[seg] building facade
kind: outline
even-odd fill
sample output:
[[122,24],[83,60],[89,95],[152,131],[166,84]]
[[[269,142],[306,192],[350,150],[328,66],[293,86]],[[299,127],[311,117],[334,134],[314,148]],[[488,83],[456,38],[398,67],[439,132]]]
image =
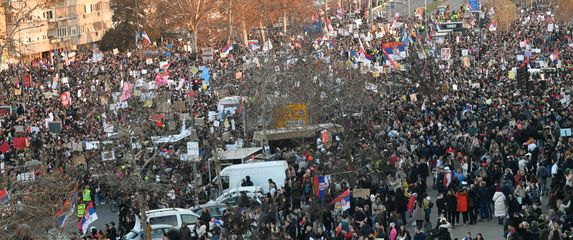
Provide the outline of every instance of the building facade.
[[4,12],[4,22],[2,32],[6,34],[3,41],[13,41],[8,50],[4,48],[3,59],[12,59],[19,56],[34,57],[46,56],[47,52],[57,49],[74,50],[81,48],[90,49],[93,45],[101,40],[105,32],[112,27],[112,11],[110,7],[110,0],[11,0],[12,7],[8,7]]

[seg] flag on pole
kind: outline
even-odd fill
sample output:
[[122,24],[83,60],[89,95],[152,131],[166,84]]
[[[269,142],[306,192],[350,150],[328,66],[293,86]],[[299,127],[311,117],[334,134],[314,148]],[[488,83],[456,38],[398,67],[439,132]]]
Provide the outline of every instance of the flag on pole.
[[554,51],[549,57],[556,65],[559,60],[558,51],[556,48]]
[[350,209],[350,192],[351,191],[347,190],[344,192],[333,200],[333,201],[330,203],[335,205],[335,209],[343,211]]
[[148,45],[151,44],[151,41],[148,35],[144,30],[141,34],[141,39],[142,37],[143,43],[144,45]]
[[169,62],[171,61],[163,61],[162,63],[161,61],[159,65],[160,69],[160,70],[164,71],[168,69],[169,68],[171,63]]
[[86,234],[88,230],[89,225],[96,221],[98,218],[98,216],[92,202],[90,202],[86,207],[84,216],[81,218],[77,225],[78,229],[81,229],[83,234]]
[[388,60],[390,64],[390,66],[393,66],[391,67],[396,68],[396,65],[392,58],[392,56],[391,58],[385,49],[383,49],[383,52],[385,56]]
[[233,49],[233,45],[229,45],[227,46],[226,46],[220,50],[220,54],[222,58],[227,57],[227,56]]
[[146,34],[148,33],[144,31],[142,32],[141,33],[141,38],[143,41],[143,45],[147,45],[151,44],[151,38],[150,40],[149,35]]
[[64,226],[66,221],[67,221],[67,215],[65,210],[61,210],[57,212],[56,215],[58,218],[58,225],[59,227],[63,227]]
[[497,25],[496,21],[492,21],[491,25],[490,23],[488,27],[489,31],[496,31],[497,29]]
[[325,175],[327,176],[315,176],[314,178],[315,192],[316,196],[320,198],[320,200],[323,200],[326,193],[327,188],[328,189],[330,181],[330,175]]

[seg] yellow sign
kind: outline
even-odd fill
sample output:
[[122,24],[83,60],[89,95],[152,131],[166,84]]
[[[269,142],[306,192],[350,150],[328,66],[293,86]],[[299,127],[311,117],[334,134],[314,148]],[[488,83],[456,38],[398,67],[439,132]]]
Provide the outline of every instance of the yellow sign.
[[303,127],[309,125],[308,109],[307,105],[303,103],[299,103],[297,104],[290,104],[280,107],[275,110],[275,116],[276,124],[278,128],[299,127]]

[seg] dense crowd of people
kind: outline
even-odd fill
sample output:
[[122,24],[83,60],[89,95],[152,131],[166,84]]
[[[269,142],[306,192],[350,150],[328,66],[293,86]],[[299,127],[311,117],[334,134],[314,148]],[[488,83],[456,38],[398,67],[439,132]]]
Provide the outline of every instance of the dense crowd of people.
[[[365,117],[348,120],[344,127],[357,133],[356,143],[323,145],[319,132],[316,144],[305,146],[270,146],[276,159],[285,159],[289,163],[288,178],[283,186],[270,186],[275,190],[254,201],[243,195],[237,206],[226,209],[220,226],[209,229],[212,219],[207,211],[190,233],[184,225],[176,236],[166,235],[167,239],[234,239],[258,237],[262,239],[445,239],[484,239],[481,233],[468,232],[462,236],[452,236],[453,229],[495,219],[500,226],[497,233],[482,233],[494,239],[573,239],[573,158],[569,104],[571,91],[571,24],[555,24],[552,6],[544,0],[523,9],[508,31],[490,31],[494,12],[484,8],[485,20],[476,20],[466,6],[409,18],[377,19],[366,23],[365,11],[350,13],[340,10],[337,17],[319,19],[322,35],[308,39],[279,35],[270,37],[274,50],[264,43],[265,53],[248,45],[207,59],[184,52],[176,41],[125,53],[104,52],[100,60],[91,53],[77,53],[74,60],[56,56],[54,61],[36,61],[31,65],[15,65],[2,73],[0,104],[12,109],[0,118],[0,157],[2,161],[3,187],[9,190],[20,174],[31,172],[39,179],[54,173],[77,174],[80,187],[75,212],[80,221],[89,202],[99,206],[118,202],[118,224],[110,223],[105,230],[90,229],[86,239],[111,239],[122,236],[135,227],[142,203],[135,198],[135,189],[120,183],[139,170],[144,181],[160,183],[162,187],[146,189],[144,200],[149,209],[168,207],[191,208],[217,197],[217,186],[210,182],[206,162],[218,147],[243,140],[248,146],[253,134],[243,131],[240,112],[221,117],[221,127],[210,119],[209,111],[217,111],[217,101],[226,94],[255,97],[256,91],[248,86],[249,78],[264,63],[261,59],[274,53],[275,57],[311,52],[316,61],[332,65],[333,72],[358,71],[366,65],[369,79],[386,93],[363,90],[372,100],[372,108],[362,110]],[[128,155],[118,154],[113,161],[102,161],[101,152],[88,149],[88,142],[109,140],[109,126],[122,126],[135,116],[148,129],[147,136],[177,134],[184,121],[176,121],[186,112],[204,124],[194,126],[196,137],[201,143],[203,163],[199,165],[200,180],[195,179],[193,165],[177,159],[185,148],[175,143],[159,147],[161,157],[153,160],[142,171],[143,158],[130,161]],[[154,95],[151,106],[156,107],[163,102],[182,102],[188,111],[166,111],[163,116],[138,116],[145,107],[148,94]],[[471,25],[462,33],[450,33],[441,40],[435,37],[438,22],[462,20]],[[394,58],[381,45],[395,42],[406,43],[409,56]],[[512,69],[521,65],[543,71],[533,74],[529,82],[518,81]],[[108,106],[124,96],[125,82],[131,82],[127,107]],[[317,196],[316,176],[330,175],[330,183]],[[338,196],[351,189],[350,208],[340,207]],[[210,87],[191,90],[193,79],[210,82]],[[210,70],[210,76],[190,72],[192,66],[203,66]],[[52,129],[47,122],[61,122],[61,129]],[[71,102],[64,105],[60,94],[66,93]],[[368,190],[365,196],[354,196],[357,189]],[[446,58],[438,51],[448,48],[451,56]],[[355,25],[348,35],[343,33],[349,24]],[[116,144],[115,148],[131,148],[130,144]],[[165,60],[170,60],[167,68],[157,66]],[[40,161],[40,165],[25,164],[32,160]],[[148,81],[157,84],[157,88],[147,87]],[[29,138],[22,147],[19,138]],[[163,83],[164,72],[171,80]],[[356,19],[365,20],[356,26]]]

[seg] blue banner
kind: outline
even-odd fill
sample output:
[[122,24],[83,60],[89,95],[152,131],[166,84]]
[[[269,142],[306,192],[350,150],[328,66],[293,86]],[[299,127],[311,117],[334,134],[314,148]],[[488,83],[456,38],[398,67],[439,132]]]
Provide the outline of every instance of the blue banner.
[[473,11],[479,11],[479,0],[468,0],[468,4],[470,9],[468,10]]

